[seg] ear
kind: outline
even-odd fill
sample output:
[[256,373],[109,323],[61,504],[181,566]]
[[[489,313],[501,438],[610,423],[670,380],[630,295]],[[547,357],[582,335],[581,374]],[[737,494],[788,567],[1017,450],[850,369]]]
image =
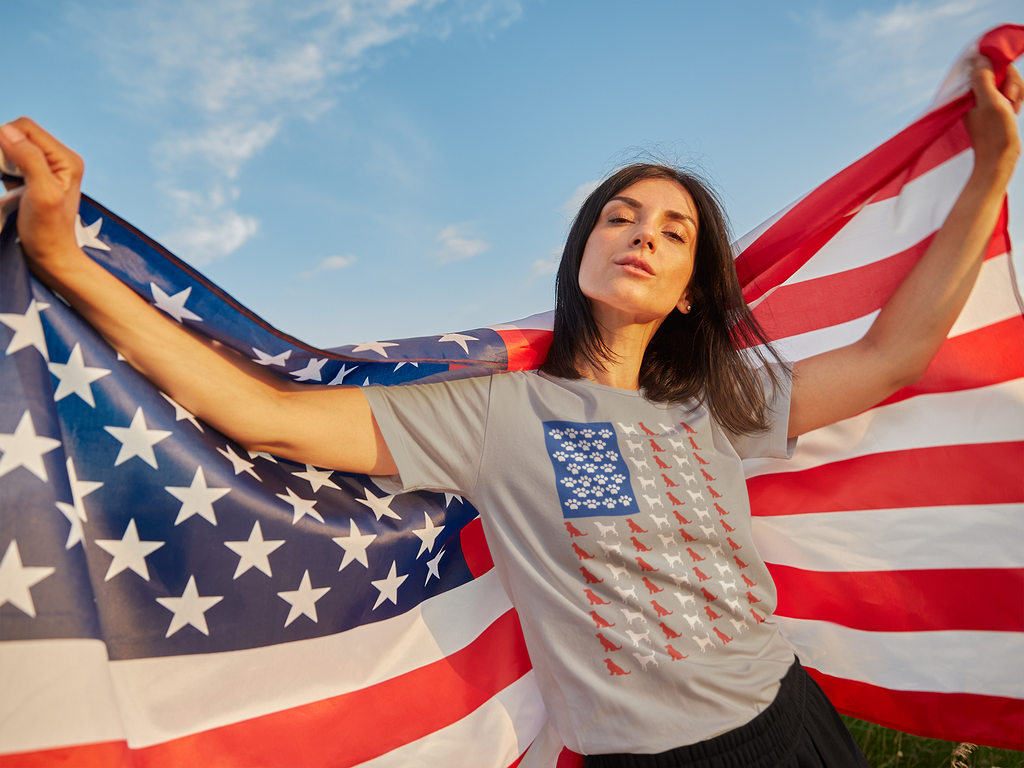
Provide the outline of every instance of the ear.
[[690,290],[688,287],[683,293],[676,307],[682,314],[688,314],[691,310],[691,305]]

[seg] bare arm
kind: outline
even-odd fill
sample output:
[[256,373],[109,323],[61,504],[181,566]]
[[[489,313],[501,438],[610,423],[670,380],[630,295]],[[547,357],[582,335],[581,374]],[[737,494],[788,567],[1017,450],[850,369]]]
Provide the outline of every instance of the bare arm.
[[6,156],[24,171],[26,188],[18,212],[19,235],[33,274],[64,297],[129,363],[180,404],[250,450],[264,450],[286,458],[343,471],[388,475],[397,471],[363,393],[356,387],[307,387],[283,380],[231,350],[194,333],[162,314],[92,260],[78,247],[74,233],[83,165],[80,158],[30,120],[22,118],[0,128],[0,144]]
[[1022,147],[1015,114],[1020,111],[1024,90],[1020,75],[1010,66],[1001,91],[996,88],[993,72],[985,59],[974,71],[972,86],[978,103],[965,118],[976,160],[970,179],[928,249],[890,298],[864,337],[853,344],[799,361],[794,365],[789,435],[793,437],[859,413],[922,377],[965,304],[981,268],[984,254],[999,216],[1008,184]]

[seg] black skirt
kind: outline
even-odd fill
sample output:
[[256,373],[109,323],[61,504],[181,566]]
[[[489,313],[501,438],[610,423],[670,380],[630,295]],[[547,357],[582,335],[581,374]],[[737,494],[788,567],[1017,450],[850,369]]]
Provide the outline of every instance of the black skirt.
[[613,754],[584,756],[584,768],[870,768],[866,759],[840,717],[819,686],[796,660],[783,679],[780,689],[771,705],[747,724],[712,739],[657,754]]

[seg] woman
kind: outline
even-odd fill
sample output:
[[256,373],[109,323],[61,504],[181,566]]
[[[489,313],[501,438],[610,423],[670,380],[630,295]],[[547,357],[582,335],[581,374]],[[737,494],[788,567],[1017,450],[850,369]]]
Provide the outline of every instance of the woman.
[[692,178],[657,166],[633,166],[611,177],[585,202],[570,234],[559,275],[556,333],[551,357],[541,373],[504,374],[390,389],[299,387],[170,321],[86,257],[75,244],[74,225],[82,163],[29,119],[0,128],[0,148],[25,171],[26,188],[17,223],[33,272],[70,302],[127,360],[175,400],[246,447],[336,470],[398,476],[404,487],[463,492],[480,508],[497,571],[517,608],[545,702],[561,738],[595,765],[864,765],[849,735],[768,619],[775,602],[774,587],[751,542],[740,458],[787,455],[789,438],[858,413],[921,376],[969,295],[1021,147],[1015,119],[1024,91],[1019,75],[1012,69],[1000,91],[986,64],[973,73],[978,105],[966,118],[976,156],[973,175],[926,253],[890,299],[864,338],[850,346],[801,361],[789,371],[776,364],[754,368],[732,343],[762,340],[738,292],[723,218],[713,196]]

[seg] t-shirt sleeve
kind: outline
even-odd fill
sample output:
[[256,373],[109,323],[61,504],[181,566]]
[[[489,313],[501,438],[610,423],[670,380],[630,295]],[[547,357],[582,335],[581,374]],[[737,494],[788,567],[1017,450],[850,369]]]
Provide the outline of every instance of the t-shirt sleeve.
[[774,388],[770,377],[764,368],[760,369],[759,374],[769,398],[768,404],[771,415],[771,422],[768,431],[749,435],[738,435],[727,432],[728,437],[741,459],[764,458],[791,458],[796,446],[797,438],[788,438],[788,427],[791,398],[791,372],[786,366],[771,364],[780,384]]
[[456,380],[388,387],[374,386],[363,390],[386,443],[398,469],[402,488],[406,491],[420,490],[452,492],[472,497],[476,485],[484,448],[492,375],[482,375]]

